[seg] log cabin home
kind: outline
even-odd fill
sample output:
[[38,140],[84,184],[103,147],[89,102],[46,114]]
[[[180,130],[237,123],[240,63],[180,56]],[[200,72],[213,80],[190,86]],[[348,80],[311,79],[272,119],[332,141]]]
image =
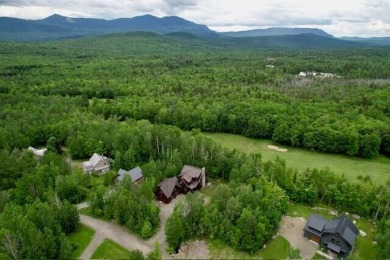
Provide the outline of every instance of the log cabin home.
[[157,188],[155,192],[155,195],[157,199],[167,204],[169,203],[181,193],[182,188],[179,182],[177,177],[171,177],[173,178],[168,178],[163,181],[157,185]]

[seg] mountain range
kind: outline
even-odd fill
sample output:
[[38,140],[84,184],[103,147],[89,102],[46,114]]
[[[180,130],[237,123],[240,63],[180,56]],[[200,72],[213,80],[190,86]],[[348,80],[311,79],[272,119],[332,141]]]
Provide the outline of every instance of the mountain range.
[[0,17],[0,41],[10,41],[14,42],[23,41],[47,41],[88,36],[94,36],[118,33],[137,31],[151,32],[164,35],[187,37],[198,37],[210,39],[214,39],[220,44],[233,45],[246,43],[248,45],[252,46],[257,44],[263,46],[279,46],[288,47],[295,46],[324,45],[345,47],[352,46],[379,46],[390,45],[390,38],[359,38],[355,37],[343,38],[336,38],[324,31],[316,28],[273,28],[234,32],[229,32],[219,33],[210,29],[205,25],[195,23],[176,16],[171,16],[160,18],[150,15],[146,15],[129,18],[121,18],[112,20],[108,20],[91,18],[72,18],[56,14],[40,20],[29,20],[6,17]]
[[28,20],[5,17],[0,17],[0,40],[9,41],[42,41],[73,37],[77,37],[93,35],[101,35],[115,33],[134,31],[145,31],[163,34],[178,32],[185,32],[204,37],[221,37],[218,33],[209,29],[206,25],[200,25],[176,16],[172,16],[160,18],[150,15],[146,15],[129,18],[122,18],[111,20],[88,18],[71,18],[55,14],[44,19],[38,20]]

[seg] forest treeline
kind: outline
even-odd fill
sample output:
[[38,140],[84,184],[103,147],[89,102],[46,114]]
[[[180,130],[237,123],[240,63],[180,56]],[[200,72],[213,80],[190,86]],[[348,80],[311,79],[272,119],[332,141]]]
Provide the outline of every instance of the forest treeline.
[[[145,239],[152,236],[159,226],[158,209],[153,201],[153,190],[165,178],[177,175],[184,164],[206,167],[208,177],[225,180],[226,184],[203,205],[200,198],[191,196],[184,206],[178,206],[170,220],[179,231],[166,230],[169,244],[174,250],[183,241],[196,237],[210,237],[218,239],[239,250],[255,252],[275,234],[281,216],[285,213],[288,200],[310,204],[325,203],[344,211],[350,211],[382,223],[377,236],[380,257],[385,258],[389,233],[390,181],[377,186],[371,183],[369,176],[352,182],[325,169],[309,169],[303,172],[288,168],[283,160],[264,162],[259,154],[247,155],[234,150],[227,150],[202,135],[200,131],[237,133],[256,138],[268,138],[284,144],[322,151],[372,158],[380,154],[389,155],[389,101],[390,55],[387,48],[338,51],[244,50],[191,45],[158,39],[140,34],[133,37],[129,35],[35,44],[0,44],[0,190],[0,258],[68,258],[75,247],[64,235],[76,229],[79,215],[74,204],[87,199],[91,201],[93,215],[114,220]],[[90,177],[70,168],[66,158],[67,153],[74,159],[87,159],[95,152],[112,158],[113,170],[104,181],[105,187],[94,185]],[[125,183],[111,192],[112,177],[119,168],[129,169],[141,165],[147,181],[137,189],[132,189]],[[336,73],[343,77],[328,79],[295,77],[299,72],[312,70]],[[39,161],[25,149],[29,146],[46,146],[49,152]],[[267,57],[274,57],[274,69],[266,68]]]
[[[62,97],[79,97],[87,109],[106,118],[115,117],[121,120],[132,118],[139,120],[144,119],[154,123],[174,125],[184,130],[198,129],[209,132],[225,132],[244,135],[249,137],[271,139],[281,144],[326,152],[369,158],[377,157],[379,153],[390,155],[390,106],[388,101],[390,81],[390,60],[388,48],[316,51],[260,50],[235,50],[194,45],[190,51],[188,44],[151,35],[136,34],[133,38],[130,34],[123,36],[109,36],[81,41],[63,41],[56,43],[28,44],[2,44],[2,54],[0,92],[6,94],[25,92],[56,98]],[[299,78],[295,76],[301,71],[334,72],[342,78]],[[28,140],[36,145],[41,144],[40,140]],[[265,68],[267,63],[272,63],[273,68]]]

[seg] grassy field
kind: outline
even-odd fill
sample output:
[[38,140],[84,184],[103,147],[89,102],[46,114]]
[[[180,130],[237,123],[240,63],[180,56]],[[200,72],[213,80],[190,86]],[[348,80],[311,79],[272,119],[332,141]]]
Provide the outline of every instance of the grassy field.
[[92,259],[128,259],[130,254],[130,251],[129,251],[118,244],[109,239],[105,239],[103,242],[97,249],[92,256]]
[[288,166],[302,171],[308,168],[315,168],[322,169],[328,167],[337,174],[342,174],[344,173],[347,178],[354,180],[360,175],[364,176],[369,175],[375,184],[382,183],[384,178],[390,178],[390,158],[384,157],[382,156],[375,160],[370,160],[348,157],[342,155],[328,154],[298,148],[282,147],[288,149],[288,152],[283,153],[266,148],[268,144],[275,144],[270,140],[264,140],[252,139],[237,135],[218,133],[206,133],[205,135],[209,137],[221,145],[230,149],[236,149],[243,152],[250,153],[261,152],[264,161],[273,160],[278,156],[286,161]]
[[80,223],[79,222],[77,229],[73,232],[67,235],[70,241],[77,244],[77,248],[72,253],[71,257],[72,259],[77,258],[79,257],[88,245],[92,239],[94,235],[95,231],[92,229]]
[[221,241],[215,240],[209,241],[208,246],[210,254],[211,259],[287,259],[291,251],[291,247],[288,241],[282,237],[278,236],[268,244],[265,249],[261,250],[255,254],[251,254],[243,252],[238,251],[228,246]]
[[329,214],[333,209],[327,206],[323,205],[319,205],[316,207],[311,207],[303,204],[299,204],[291,203],[290,201],[290,204],[288,208],[287,215],[294,217],[303,217],[306,219],[312,214],[319,214],[323,216],[328,219],[334,218],[335,217]]
[[261,251],[260,256],[264,259],[286,259],[289,257],[291,249],[290,243],[284,237],[278,236],[270,242],[267,246],[266,248]]
[[[373,239],[376,226],[371,223],[365,219],[361,218],[358,220],[356,220],[356,226],[359,230],[363,230],[367,235],[366,237],[358,236],[356,241],[356,245],[354,250],[352,254],[352,259],[375,259],[377,249],[375,245],[373,245]],[[303,217],[307,219],[309,215],[314,213],[319,214],[329,219],[333,218],[335,217],[328,214],[332,209],[328,207],[320,205],[319,208],[312,208],[312,207],[300,204],[290,204],[287,214],[294,217]]]

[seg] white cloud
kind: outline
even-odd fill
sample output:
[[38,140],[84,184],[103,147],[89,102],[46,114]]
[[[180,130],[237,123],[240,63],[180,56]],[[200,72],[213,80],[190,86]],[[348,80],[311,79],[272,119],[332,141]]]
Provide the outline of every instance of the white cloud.
[[274,27],[315,27],[327,30],[328,32],[337,36],[345,35],[374,36],[390,36],[390,0],[360,0],[350,1],[330,0],[324,1],[302,0],[264,0],[260,1],[246,0],[121,0],[0,0],[0,16],[7,16],[32,19],[40,19],[55,13],[67,16],[80,17],[95,17],[109,19],[124,17],[131,17],[148,13],[157,16],[176,15],[195,22],[208,25],[210,28],[221,31]]

